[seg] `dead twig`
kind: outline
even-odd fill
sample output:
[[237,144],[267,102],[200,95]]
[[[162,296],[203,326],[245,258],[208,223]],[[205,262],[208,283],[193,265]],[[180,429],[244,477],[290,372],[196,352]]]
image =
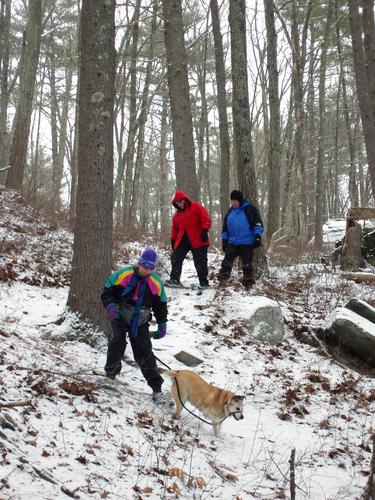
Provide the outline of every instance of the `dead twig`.
[[33,406],[33,402],[30,400],[23,400],[19,401],[16,401],[4,403],[0,402],[0,408],[11,408],[16,407]]
[[290,490],[291,500],[295,500],[296,496],[295,472],[295,448],[293,448],[291,452],[290,461],[289,459],[290,469]]

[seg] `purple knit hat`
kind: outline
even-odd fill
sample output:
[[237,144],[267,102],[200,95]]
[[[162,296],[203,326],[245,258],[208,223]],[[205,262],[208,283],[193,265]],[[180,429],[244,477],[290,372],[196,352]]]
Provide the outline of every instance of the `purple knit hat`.
[[150,248],[146,248],[142,253],[138,261],[138,264],[143,267],[147,269],[153,270],[155,268],[157,260],[157,254],[154,250]]

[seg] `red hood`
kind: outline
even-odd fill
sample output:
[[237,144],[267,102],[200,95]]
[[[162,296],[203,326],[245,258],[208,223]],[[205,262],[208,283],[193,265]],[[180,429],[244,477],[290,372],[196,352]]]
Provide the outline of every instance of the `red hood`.
[[182,199],[186,199],[189,204],[191,204],[191,200],[188,195],[187,195],[182,191],[176,191],[176,192],[172,200],[172,204],[173,204],[175,208],[179,208],[176,204],[176,202],[182,200]]

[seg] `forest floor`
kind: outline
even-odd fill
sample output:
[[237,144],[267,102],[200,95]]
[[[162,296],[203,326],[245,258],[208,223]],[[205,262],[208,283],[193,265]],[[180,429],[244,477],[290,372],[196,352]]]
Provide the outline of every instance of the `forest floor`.
[[[238,284],[239,273],[235,270],[231,285],[224,288],[213,287],[200,294],[190,289],[168,290],[169,306],[168,336],[153,343],[155,353],[163,362],[177,370],[185,367],[173,357],[182,349],[204,360],[195,370],[210,382],[246,396],[244,420],[227,419],[223,424],[221,437],[213,437],[212,428],[184,411],[180,420],[173,419],[173,408],[157,407],[151,400],[150,392],[128,349],[122,373],[114,383],[103,384],[103,378],[93,373],[102,372],[106,354],[106,337],[65,312],[72,251],[72,235],[68,230],[44,220],[11,191],[2,190],[0,194],[0,464],[0,498],[25,499],[101,498],[120,499],[162,498],[231,499],[289,499],[289,460],[294,448],[297,499],[354,499],[360,497],[368,478],[371,456],[370,437],[375,431],[375,390],[373,381],[340,365],[319,348],[301,342],[324,327],[328,315],[352,297],[362,298],[375,306],[375,287],[344,280],[339,271],[329,272],[306,257],[299,262],[279,264],[271,263],[268,276],[261,278],[249,293]],[[242,324],[249,301],[265,296],[277,301],[282,307],[288,334],[278,346],[271,346],[252,341]],[[127,243],[116,248],[116,268],[136,260],[142,247],[140,243]],[[209,255],[212,284],[223,256],[214,248]],[[188,284],[197,282],[192,260],[185,261],[182,281]],[[158,271],[164,278],[169,265],[168,252],[160,248],[161,262]],[[21,406],[7,407],[11,402]]]

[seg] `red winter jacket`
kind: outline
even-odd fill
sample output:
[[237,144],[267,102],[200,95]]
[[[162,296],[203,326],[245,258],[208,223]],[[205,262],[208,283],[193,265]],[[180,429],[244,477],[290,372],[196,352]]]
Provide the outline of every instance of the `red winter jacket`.
[[172,201],[173,205],[177,208],[176,202],[185,198],[186,202],[184,210],[177,209],[172,221],[171,240],[174,241],[174,250],[178,247],[186,231],[193,248],[197,248],[205,246],[209,246],[209,241],[205,242],[201,241],[201,231],[204,229],[210,230],[211,226],[211,219],[207,211],[203,206],[196,202],[191,200],[183,191],[177,191]]

